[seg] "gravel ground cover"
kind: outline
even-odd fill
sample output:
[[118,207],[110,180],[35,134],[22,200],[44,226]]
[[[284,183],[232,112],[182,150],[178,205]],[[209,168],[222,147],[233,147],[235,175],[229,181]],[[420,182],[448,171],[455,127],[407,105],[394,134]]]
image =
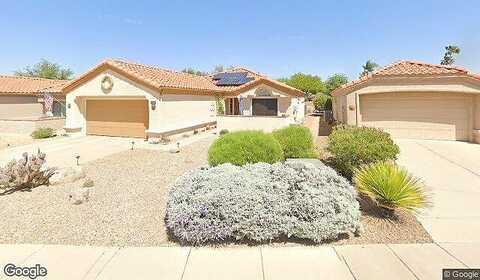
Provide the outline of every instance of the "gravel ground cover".
[[89,202],[78,205],[69,204],[67,197],[76,184],[54,186],[41,186],[29,192],[18,192],[0,197],[0,243],[25,243],[130,246],[153,246],[168,243],[164,223],[166,196],[170,186],[176,178],[184,172],[207,162],[207,150],[213,139],[208,137],[183,148],[179,154],[173,154],[166,152],[147,150],[136,150],[123,152],[92,162],[85,167],[86,173],[95,183]]
[[[71,184],[37,188],[29,192],[18,192],[0,197],[0,243],[27,243],[113,246],[143,246],[176,245],[175,241],[170,241],[167,234],[164,221],[167,193],[174,180],[186,171],[207,163],[207,151],[214,138],[210,137],[196,142],[181,149],[181,153],[173,154],[166,152],[140,149],[118,153],[90,163],[85,168],[88,177],[94,180],[95,186],[88,202],[78,205],[71,205],[67,197],[77,185]],[[412,214],[401,212],[393,219],[386,219],[378,215],[375,210],[367,205],[362,205],[362,214],[361,221],[364,229],[362,235],[334,241],[325,244],[411,243],[433,242],[431,237]],[[280,240],[268,246],[290,246],[302,244],[311,245],[301,240]],[[231,244],[235,246],[243,246],[246,244]]]
[[27,135],[21,135],[5,134],[1,134],[0,137],[0,150],[5,148],[18,146],[30,144],[34,142],[35,141],[31,136]]
[[33,139],[30,135],[16,134],[0,134],[0,150],[14,147],[27,145],[35,143],[45,142],[50,141],[56,139],[63,138],[66,136],[57,136],[49,138],[41,139]]

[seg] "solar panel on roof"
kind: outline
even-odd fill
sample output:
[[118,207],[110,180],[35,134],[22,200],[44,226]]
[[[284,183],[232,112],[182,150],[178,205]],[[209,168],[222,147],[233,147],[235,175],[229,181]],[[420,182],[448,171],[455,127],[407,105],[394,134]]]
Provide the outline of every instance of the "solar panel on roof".
[[231,73],[225,72],[223,73],[219,73],[214,75],[213,78],[214,79],[234,78],[239,78],[248,76],[246,72],[237,72]]
[[244,84],[253,80],[255,79],[252,77],[247,77],[247,73],[245,72],[236,72],[234,73],[220,73],[213,75],[213,79],[217,81],[216,85],[221,86],[236,86]]

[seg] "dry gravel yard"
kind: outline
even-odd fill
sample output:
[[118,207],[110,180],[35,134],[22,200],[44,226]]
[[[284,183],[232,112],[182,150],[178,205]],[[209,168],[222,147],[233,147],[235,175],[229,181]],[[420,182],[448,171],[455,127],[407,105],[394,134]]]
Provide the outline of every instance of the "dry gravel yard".
[[[186,171],[207,163],[207,151],[214,137],[208,137],[183,148],[179,154],[150,150],[137,150],[118,153],[90,163],[85,168],[88,177],[94,180],[95,184],[89,201],[80,205],[74,205],[69,202],[67,197],[73,189],[78,188],[75,183],[48,187],[42,186],[27,192],[18,192],[8,195],[0,196],[0,243],[33,243],[111,246],[153,246],[169,244],[177,244],[168,240],[164,223],[166,200],[169,188],[175,179]],[[365,206],[361,220],[365,230],[361,236],[333,241],[333,244],[405,243],[425,243],[433,240],[412,214],[400,212],[397,219],[390,220],[378,217],[376,212]],[[270,246],[287,246],[305,244],[304,241],[280,240]],[[318,148],[323,149],[325,145],[325,138],[317,139]]]
[[206,163],[208,148],[213,139],[208,137],[183,148],[179,154],[148,150],[138,150],[122,152],[91,163],[86,168],[87,176],[93,179],[95,183],[94,191],[89,201],[80,205],[73,205],[68,202],[67,196],[74,186],[73,184],[47,187],[39,187],[29,192],[17,192],[10,195],[0,196],[0,243],[35,243],[88,245],[143,246],[152,246],[167,243],[164,225],[164,214],[168,188],[177,177],[186,171]]
[[21,135],[5,134],[1,134],[0,137],[0,150],[5,148],[18,146],[30,144],[34,142],[35,141],[31,136],[27,135]]

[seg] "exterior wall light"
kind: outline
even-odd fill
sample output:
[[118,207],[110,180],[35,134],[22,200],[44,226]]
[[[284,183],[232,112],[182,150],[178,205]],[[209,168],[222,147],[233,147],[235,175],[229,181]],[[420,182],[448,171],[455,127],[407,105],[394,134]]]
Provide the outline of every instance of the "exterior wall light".
[[156,100],[152,100],[150,101],[151,109],[153,112],[156,108]]

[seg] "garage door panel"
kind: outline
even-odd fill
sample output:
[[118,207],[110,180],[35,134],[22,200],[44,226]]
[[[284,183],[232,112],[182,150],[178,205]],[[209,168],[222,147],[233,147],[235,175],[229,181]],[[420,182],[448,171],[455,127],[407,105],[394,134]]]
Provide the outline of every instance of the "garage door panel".
[[148,105],[146,100],[87,100],[87,134],[129,137],[145,137],[145,131],[148,127]]
[[468,140],[469,132],[469,96],[458,94],[428,93],[386,93],[382,94],[364,95],[360,97],[360,103],[361,121],[363,125],[376,127],[383,129],[398,138],[428,139],[449,140]]

